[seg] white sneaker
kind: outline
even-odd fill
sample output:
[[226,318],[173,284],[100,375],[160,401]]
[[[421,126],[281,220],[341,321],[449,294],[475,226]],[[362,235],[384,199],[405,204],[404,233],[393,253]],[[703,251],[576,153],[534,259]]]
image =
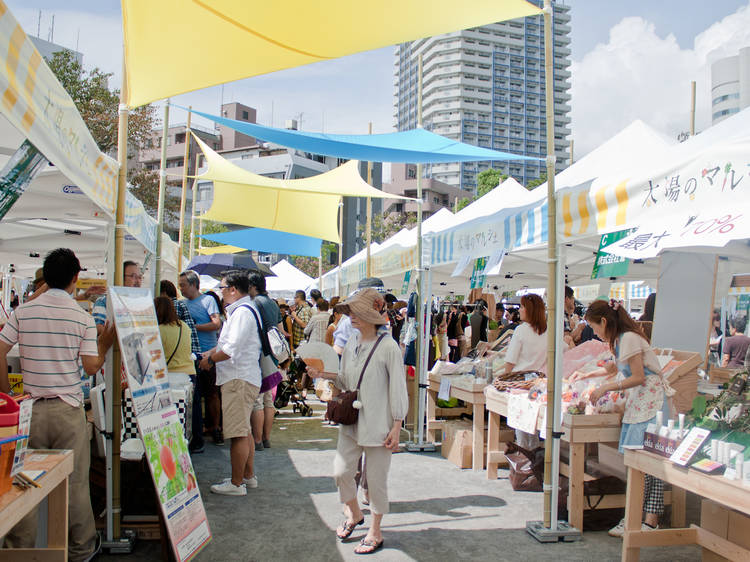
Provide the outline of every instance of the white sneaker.
[[625,519],[623,518],[617,525],[609,530],[608,533],[611,537],[622,538],[624,534]]
[[658,530],[659,528],[659,526],[658,525],[654,527],[653,527],[649,525],[644,522],[645,523],[642,523],[641,531],[649,531]]
[[214,493],[224,495],[245,496],[247,493],[246,487],[244,483],[238,486],[232,485],[231,478],[225,480],[218,484],[211,485],[210,490]]
[[[247,488],[251,488],[253,489],[258,487],[258,481],[257,476],[254,476],[250,478],[243,478],[243,483]],[[223,481],[224,483],[229,482],[231,483],[231,477],[229,478],[225,478]]]

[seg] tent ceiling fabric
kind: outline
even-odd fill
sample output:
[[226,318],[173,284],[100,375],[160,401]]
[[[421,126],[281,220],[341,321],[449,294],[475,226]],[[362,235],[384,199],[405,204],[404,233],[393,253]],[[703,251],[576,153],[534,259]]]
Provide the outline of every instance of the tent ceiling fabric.
[[356,161],[351,161],[331,171],[309,178],[290,180],[280,180],[254,174],[231,163],[212,150],[194,135],[206,158],[209,169],[199,178],[214,181],[213,203],[203,218],[226,223],[237,224],[296,234],[336,242],[340,241],[338,229],[338,208],[342,196],[394,198],[394,196],[371,187],[360,177]]
[[230,119],[193,110],[196,114],[255,138],[310,153],[365,161],[403,163],[427,163],[481,161],[499,161],[516,160],[539,161],[543,159],[498,151],[467,144],[421,129],[390,133],[369,135],[347,135],[329,134],[281,129]]
[[[295,67],[448,32],[541,13],[540,9],[523,0],[474,0],[470,9],[458,10],[452,0],[356,2],[346,0],[267,2],[248,2],[244,0],[161,0],[154,2],[139,0],[122,0],[122,15],[128,89],[128,106],[134,107],[179,94],[287,68]],[[167,65],[156,53],[176,54]],[[223,53],[252,53],[242,58],[219,56]],[[189,41],[174,43],[175,37],[190,37]]]
[[259,228],[251,228],[213,234],[203,235],[204,239],[236,247],[240,251],[244,249],[271,253],[319,257],[322,239]]

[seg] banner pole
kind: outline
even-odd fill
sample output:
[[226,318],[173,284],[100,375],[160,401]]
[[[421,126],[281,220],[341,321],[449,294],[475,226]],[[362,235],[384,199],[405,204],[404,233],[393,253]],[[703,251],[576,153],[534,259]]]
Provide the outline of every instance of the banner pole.
[[338,255],[337,284],[337,296],[342,297],[341,292],[342,291],[341,278],[342,255],[343,249],[343,197],[339,200],[338,229],[339,234]]
[[160,294],[161,269],[162,237],[164,217],[164,205],[166,184],[167,144],[168,139],[169,119],[169,107],[170,103],[169,98],[165,104],[164,111],[163,132],[161,142],[161,149],[160,172],[158,197],[157,216],[156,245],[154,269],[154,295]]
[[186,129],[184,158],[183,159],[183,172],[179,219],[178,252],[177,271],[178,275],[183,269],[183,248],[185,215],[188,175],[188,167],[190,148],[192,138],[190,135],[191,124],[192,106],[189,106],[188,111]]
[[[122,84],[118,112],[118,164],[117,203],[115,214],[114,281],[115,285],[123,285],[124,277],[123,262],[124,256],[125,216],[127,184],[128,107],[127,102],[127,76],[125,60],[123,56]],[[121,535],[121,492],[120,449],[121,409],[122,395],[120,379],[121,366],[121,352],[116,339],[113,345],[112,362],[109,379],[107,383],[112,407],[108,409],[108,416],[111,416],[112,448],[111,460],[112,464],[112,541],[118,541]]]

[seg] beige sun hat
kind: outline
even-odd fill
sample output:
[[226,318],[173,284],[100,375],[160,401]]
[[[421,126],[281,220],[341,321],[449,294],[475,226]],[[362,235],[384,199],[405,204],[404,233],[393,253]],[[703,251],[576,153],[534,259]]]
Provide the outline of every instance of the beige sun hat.
[[352,312],[361,320],[370,324],[381,325],[387,324],[388,318],[386,313],[387,305],[383,295],[373,288],[366,288],[357,291],[343,302],[336,305],[335,310],[350,316]]

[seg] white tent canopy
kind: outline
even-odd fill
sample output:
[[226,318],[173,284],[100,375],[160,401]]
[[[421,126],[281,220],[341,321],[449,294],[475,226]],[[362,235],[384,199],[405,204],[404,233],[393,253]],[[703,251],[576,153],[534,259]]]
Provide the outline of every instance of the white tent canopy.
[[[33,278],[36,269],[41,267],[46,252],[59,247],[69,247],[75,252],[86,271],[83,275],[87,277],[103,277],[106,271],[105,261],[108,254],[108,233],[113,231],[114,220],[66,177],[53,163],[44,167],[31,182],[7,214],[0,221],[0,266],[13,266],[15,278]],[[0,168],[6,165],[24,138],[4,116],[0,115]],[[144,264],[149,253],[132,235],[126,234],[124,258]],[[162,265],[164,278],[173,277],[176,271],[166,258]],[[139,227],[146,227],[151,218],[144,222],[142,217],[133,216]],[[137,213],[144,213],[135,197],[130,202],[139,207],[128,210]],[[165,246],[165,253],[176,249],[176,245],[170,241]]]
[[270,296],[274,298],[282,298],[286,299],[293,298],[296,290],[305,290],[315,280],[291,264],[286,260],[282,260],[270,268],[276,277],[270,277],[266,278],[266,288]]

